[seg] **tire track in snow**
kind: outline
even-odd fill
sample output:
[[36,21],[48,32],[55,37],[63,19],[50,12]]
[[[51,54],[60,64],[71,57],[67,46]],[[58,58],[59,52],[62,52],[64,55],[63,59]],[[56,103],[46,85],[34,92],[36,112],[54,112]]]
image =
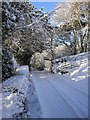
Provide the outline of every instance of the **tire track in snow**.
[[[85,99],[84,104],[86,101],[86,104],[85,105],[81,103],[81,99],[80,101],[78,97],[81,97],[79,96],[76,94],[75,95],[75,90],[71,88],[70,89],[72,92],[69,94],[70,91],[68,91],[69,89],[68,88],[69,86],[65,84],[62,84],[61,86],[57,86],[57,83],[55,86],[55,82],[54,82],[50,80],[48,80],[57,90],[64,98],[66,100],[67,104],[69,104],[80,117],[84,117],[87,118],[88,116],[88,96],[86,97],[87,96],[83,96],[86,100]],[[67,90],[62,89],[62,86],[66,89]],[[77,90],[76,93],[78,92]],[[80,93],[79,95],[81,95]],[[82,100],[83,102],[83,99]]]
[[[70,106],[70,104],[69,105],[65,98],[64,98],[64,96],[62,96],[62,94],[60,94],[60,92],[55,88],[55,86],[52,85],[48,80],[47,78],[40,78],[40,74],[37,74],[37,73],[36,74],[33,73],[34,78],[33,76],[34,83],[37,89],[39,100],[40,100],[43,107],[42,109],[44,110],[45,109],[45,106],[43,104],[48,104],[49,103],[49,105],[50,105],[50,100],[51,100],[51,102],[53,101],[51,99],[52,99],[52,96],[54,96],[53,100],[56,102],[57,101],[59,103],[56,105],[57,106],[57,108],[55,107],[55,105],[54,106],[56,109],[59,109],[59,112],[61,112],[62,114],[59,113],[57,117],[62,117],[63,116],[65,118],[65,116],[71,118],[71,117],[75,117],[78,118],[79,117],[79,114],[72,108],[72,106]],[[50,96],[47,95],[48,93],[46,94],[46,96],[43,97],[49,97],[49,99],[50,99],[49,101],[47,102],[48,98],[46,100],[41,100],[45,91],[44,90],[46,90],[48,92],[49,89],[49,94],[53,94],[51,95],[51,98],[50,98]],[[56,104],[53,102],[52,106],[50,106],[51,108],[49,108],[49,111],[51,109],[51,112],[54,112],[52,111],[52,106],[53,106],[53,104]],[[40,89],[42,92],[40,92]],[[47,102],[47,103],[44,103],[44,102]],[[48,116],[45,116],[45,117],[48,117]],[[55,99],[55,97],[57,98]],[[53,116],[51,116],[52,118]],[[49,113],[52,114],[52,113]],[[45,114],[48,115],[48,114]],[[37,84],[39,84],[37,85]],[[47,87],[47,86],[49,86]],[[40,88],[40,87],[42,87]],[[40,94],[42,94],[40,95]],[[57,96],[59,96],[57,97]],[[55,101],[55,100],[57,100]],[[60,109],[62,109],[60,110]],[[65,114],[67,114],[65,115]],[[44,75],[45,76],[45,75]],[[39,83],[38,82],[39,82]],[[40,83],[41,82],[41,83]],[[38,89],[39,89],[39,90]],[[50,112],[50,111],[49,112]],[[62,111],[63,111],[63,112]],[[49,116],[50,117],[50,116]],[[56,117],[56,116],[55,117]]]

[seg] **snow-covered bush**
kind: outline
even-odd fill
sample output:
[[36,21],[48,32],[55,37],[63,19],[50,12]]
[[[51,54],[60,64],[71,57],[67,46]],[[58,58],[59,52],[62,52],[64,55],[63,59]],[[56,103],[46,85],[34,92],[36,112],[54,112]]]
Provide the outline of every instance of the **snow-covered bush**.
[[44,70],[44,58],[41,53],[37,52],[32,56],[31,60],[30,65],[31,63],[31,67],[36,69],[37,70]]
[[15,71],[12,59],[12,54],[4,47],[3,46],[2,53],[2,80],[4,80],[12,76],[15,72]]
[[37,70],[44,70],[44,64],[42,64],[42,63],[38,61],[39,62],[35,62],[35,64],[34,68]]
[[[1,92],[2,92],[2,97],[0,92],[0,96],[0,104],[2,104],[0,108],[0,111],[2,111],[2,116],[1,114],[0,119],[1,117],[4,118],[14,118],[12,117],[17,118],[26,117],[27,115],[27,95],[29,84],[30,86],[29,70],[28,66],[20,66],[22,67],[18,67],[18,69],[16,71],[16,75],[13,76],[9,78],[1,84],[0,85],[0,90],[2,90],[2,91],[0,91]],[[1,88],[2,85],[2,89]]]
[[66,45],[58,45],[57,48],[56,46],[54,50],[55,58],[59,58],[64,56],[71,55],[71,50],[70,52],[71,49],[70,48],[65,46]]

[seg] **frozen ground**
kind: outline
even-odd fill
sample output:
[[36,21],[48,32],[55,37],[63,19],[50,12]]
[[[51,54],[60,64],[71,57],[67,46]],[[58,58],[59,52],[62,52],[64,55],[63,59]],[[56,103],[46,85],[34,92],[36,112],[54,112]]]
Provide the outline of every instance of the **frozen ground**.
[[[62,63],[62,67],[63,65],[65,69],[64,70],[68,69],[69,71],[69,73],[61,75],[60,73],[52,74],[45,72],[40,72],[38,71],[32,72],[32,80],[34,84],[38,99],[42,112],[42,117],[45,118],[87,118],[88,116],[88,76],[89,78],[88,71],[88,58],[87,53],[83,53],[85,54],[80,54],[76,56],[72,56],[68,59],[67,63]],[[32,104],[36,106],[31,109],[32,113],[34,113],[32,117],[38,117],[36,113],[34,112],[37,112],[35,108],[37,106],[37,102]],[[60,62],[58,66],[57,64],[57,68],[60,64]],[[29,95],[28,97],[30,97]]]

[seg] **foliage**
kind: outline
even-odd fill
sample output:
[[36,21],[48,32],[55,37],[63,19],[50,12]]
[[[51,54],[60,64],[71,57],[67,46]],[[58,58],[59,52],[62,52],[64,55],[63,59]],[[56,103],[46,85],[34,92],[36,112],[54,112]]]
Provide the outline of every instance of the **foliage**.
[[2,80],[4,80],[12,76],[15,72],[12,59],[12,55],[4,46],[2,49]]
[[83,2],[71,2],[68,0],[68,2],[63,3],[59,3],[56,7],[56,8],[60,8],[54,12],[54,17],[51,19],[57,23],[59,27],[57,28],[55,32],[58,37],[58,38],[60,41],[60,43],[62,43],[66,45],[67,47],[71,48],[72,54],[77,54],[79,52],[83,52],[87,51],[87,45],[88,37],[87,39],[88,27],[88,6],[87,4],[89,3]]
[[34,68],[37,70],[44,70],[44,65],[40,62],[35,62]]
[[[9,51],[11,51],[10,46],[11,48],[10,44],[13,42],[11,41],[14,41],[12,36],[13,34],[16,30],[16,28],[22,24],[23,25],[24,23],[23,18],[23,14],[28,8],[28,4],[27,3],[11,2],[2,2],[2,48],[3,46],[2,51],[2,80],[4,80],[9,77],[13,75],[15,71],[15,70],[12,59],[13,57],[12,53]],[[32,6],[31,9],[29,9],[30,12],[33,8]],[[23,13],[22,12],[23,9]],[[27,22],[28,24],[28,21]],[[16,50],[16,47],[15,48]]]
[[[3,33],[8,32],[7,35],[10,35],[9,39],[5,40],[5,42],[8,46],[10,49],[14,54],[18,62],[22,65],[22,64],[26,64],[29,65],[30,59],[33,53],[37,51],[41,52],[44,48],[45,50],[45,46],[44,45],[47,38],[48,40],[47,30],[45,28],[47,25],[47,21],[46,23],[47,18],[41,19],[42,14],[44,17],[44,13],[43,12],[39,10],[35,10],[34,6],[28,3],[18,3],[12,4],[14,3],[9,3],[8,5],[4,4],[3,6],[4,10],[3,24],[4,22],[5,27],[2,29],[6,31]],[[12,16],[13,18],[15,20],[12,20]],[[12,30],[13,27],[13,32],[11,32]],[[4,7],[7,6],[7,8]],[[11,25],[14,24],[13,26]],[[8,31],[6,30],[9,29]],[[10,26],[9,24],[10,22]]]

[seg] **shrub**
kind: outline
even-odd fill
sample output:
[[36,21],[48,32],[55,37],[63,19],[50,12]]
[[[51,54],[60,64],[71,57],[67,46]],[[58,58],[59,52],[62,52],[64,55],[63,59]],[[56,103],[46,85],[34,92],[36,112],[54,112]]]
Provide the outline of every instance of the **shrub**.
[[35,69],[40,70],[44,70],[44,65],[40,62],[35,62],[35,67],[34,65]]
[[14,74],[15,71],[12,59],[12,54],[4,47],[3,46],[2,53],[2,81],[10,77]]

